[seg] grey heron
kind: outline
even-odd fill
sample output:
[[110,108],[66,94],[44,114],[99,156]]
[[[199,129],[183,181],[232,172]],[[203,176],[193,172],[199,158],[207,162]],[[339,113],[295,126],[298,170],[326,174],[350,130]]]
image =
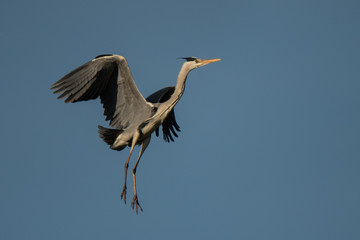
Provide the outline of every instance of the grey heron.
[[151,135],[155,130],[157,137],[159,134],[159,126],[162,125],[163,135],[165,142],[174,141],[173,136],[178,137],[176,131],[181,131],[175,119],[174,111],[174,107],[178,102],[183,94],[187,77],[190,71],[207,64],[221,60],[222,59],[207,59],[203,60],[195,57],[186,57],[177,78],[177,82],[175,87],[166,87],[152,94],[146,99],[140,93],[132,77],[128,64],[124,57],[117,55],[105,54],[97,57],[74,70],[53,84],[51,88],[55,94],[60,94],[59,99],[64,98],[66,103],[70,103],[95,99],[99,97],[104,109],[105,120],[110,121],[109,125],[114,128],[106,128],[99,125],[98,130],[99,134],[103,141],[109,145],[111,149],[120,151],[129,145],[130,151],[125,166],[125,179],[121,197],[126,205],[127,177],[127,172],[131,155],[136,144],[141,146],[139,155],[132,171],[134,191],[134,195],[131,206],[134,210],[134,204],[136,207],[136,214],[139,207],[142,212],[142,208],[139,203],[136,188],[136,170],[139,163],[140,159],[150,142]]

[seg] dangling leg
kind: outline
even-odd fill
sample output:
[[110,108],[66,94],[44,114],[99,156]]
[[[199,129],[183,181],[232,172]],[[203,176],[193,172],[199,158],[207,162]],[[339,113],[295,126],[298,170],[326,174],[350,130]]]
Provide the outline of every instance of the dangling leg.
[[125,164],[125,177],[123,190],[121,194],[121,198],[122,200],[124,196],[124,202],[126,205],[126,199],[127,179],[127,172],[130,158],[133,150],[139,137],[139,133],[137,132],[136,132],[133,137],[132,143],[129,155],[127,160]]
[[134,197],[131,204],[131,205],[134,210],[134,204],[136,204],[136,212],[138,215],[138,206],[142,212],[143,210],[138,201],[136,187],[136,178],[135,173],[136,175],[136,169],[140,159],[143,153],[149,144],[151,139],[151,136],[147,137],[149,138],[144,139],[144,140],[142,143],[141,149],[139,155],[139,156],[135,165],[132,171],[133,176],[134,190]]

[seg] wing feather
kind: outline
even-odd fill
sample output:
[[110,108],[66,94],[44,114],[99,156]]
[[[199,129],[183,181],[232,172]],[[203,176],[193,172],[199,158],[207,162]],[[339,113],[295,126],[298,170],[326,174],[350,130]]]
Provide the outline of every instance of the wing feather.
[[[167,142],[174,141],[172,134],[176,137],[178,137],[176,131],[180,132],[180,128],[176,121],[174,109],[172,109],[169,113],[167,117],[162,124],[163,136],[164,140]],[[170,87],[166,87],[152,94],[146,98],[147,101],[153,103],[161,103],[166,101],[170,98],[173,93],[175,89],[176,88],[172,86]],[[158,127],[155,131],[157,137],[158,135],[159,137],[159,129]]]
[[66,98],[65,103],[91,100],[99,97],[103,106],[106,120],[110,120],[110,126],[114,126],[118,128],[125,128],[133,124],[139,124],[146,119],[152,116],[154,106],[150,103],[146,101],[139,91],[133,79],[128,65],[124,57],[117,55],[102,55],[88,62],[74,70],[55,83],[51,87],[55,94],[60,94],[58,98]]

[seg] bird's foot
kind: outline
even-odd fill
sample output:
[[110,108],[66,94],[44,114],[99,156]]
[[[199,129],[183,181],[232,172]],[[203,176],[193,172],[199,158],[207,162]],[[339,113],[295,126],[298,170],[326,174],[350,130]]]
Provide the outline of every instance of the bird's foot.
[[126,185],[124,185],[123,190],[121,194],[121,199],[125,198],[124,199],[124,203],[126,204],[126,192],[127,188]]
[[138,214],[138,209],[139,207],[142,212],[143,210],[138,201],[137,195],[135,194],[131,204],[131,206],[134,210],[134,204],[136,207],[136,214]]

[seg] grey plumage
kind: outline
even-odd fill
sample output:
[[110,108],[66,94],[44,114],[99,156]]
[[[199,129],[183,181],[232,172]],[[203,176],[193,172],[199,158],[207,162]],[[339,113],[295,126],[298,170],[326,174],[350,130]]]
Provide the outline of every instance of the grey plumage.
[[124,57],[117,55],[105,54],[100,55],[69,73],[52,85],[51,89],[57,94],[60,94],[58,98],[65,98],[66,103],[91,100],[99,97],[104,109],[105,120],[110,121],[109,125],[114,128],[106,128],[98,125],[99,134],[103,141],[110,145],[111,149],[117,150],[121,150],[128,146],[131,148],[128,158],[125,164],[125,182],[121,196],[126,204],[126,187],[128,163],[135,145],[141,145],[140,153],[132,172],[134,184],[134,197],[131,204],[132,207],[136,206],[136,212],[138,212],[138,208],[142,209],[138,201],[136,187],[136,180],[135,175],[137,166],[142,155],[150,142],[152,132],[159,136],[159,128],[162,124],[163,136],[164,140],[168,142],[173,141],[180,129],[175,118],[174,107],[178,102],[184,91],[186,78],[191,70],[209,63],[218,61],[221,59],[209,59],[203,60],[195,57],[183,58],[187,60],[183,65],[178,76],[176,87],[166,87],[152,94],[145,99],[139,91],[133,79],[128,65]]
[[[180,128],[176,121],[175,116],[174,109],[172,109],[167,117],[162,124],[163,133],[163,137],[166,142],[174,141],[173,137],[172,137],[171,133],[176,137],[178,137],[176,131],[180,132]],[[146,100],[152,103],[161,103],[165,102],[170,99],[171,96],[174,92],[175,88],[176,87],[172,86],[170,87],[166,87],[152,94],[146,98]],[[155,129],[156,135],[157,136],[159,136],[159,127]]]

